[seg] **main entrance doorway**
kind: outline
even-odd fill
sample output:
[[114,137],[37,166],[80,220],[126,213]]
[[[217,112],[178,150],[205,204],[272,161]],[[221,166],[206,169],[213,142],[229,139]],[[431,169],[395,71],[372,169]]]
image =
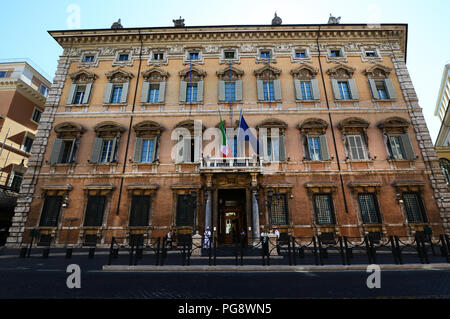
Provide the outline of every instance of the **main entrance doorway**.
[[219,190],[219,223],[218,227],[219,243],[224,244],[232,244],[239,240],[242,231],[246,231],[247,227],[245,199],[246,199],[246,189],[229,189],[227,190]]

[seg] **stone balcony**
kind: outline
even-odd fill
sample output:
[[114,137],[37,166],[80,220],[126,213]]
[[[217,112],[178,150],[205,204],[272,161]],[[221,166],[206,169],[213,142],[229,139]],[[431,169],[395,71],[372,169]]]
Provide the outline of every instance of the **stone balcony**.
[[208,157],[203,159],[200,166],[200,171],[205,172],[260,172],[262,168],[261,160],[255,157],[251,158],[246,157],[220,158],[214,158]]

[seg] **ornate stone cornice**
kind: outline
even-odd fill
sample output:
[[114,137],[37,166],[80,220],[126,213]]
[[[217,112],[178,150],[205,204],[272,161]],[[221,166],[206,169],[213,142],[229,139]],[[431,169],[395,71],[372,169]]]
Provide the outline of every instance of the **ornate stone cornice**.
[[20,79],[16,78],[5,78],[0,80],[0,90],[17,90],[23,95],[29,99],[33,102],[40,106],[44,105],[47,99],[39,92],[34,89],[26,83]]
[[315,78],[318,73],[318,69],[315,68],[315,67],[305,64],[295,69],[290,71],[290,74],[294,76],[296,78]]
[[373,78],[384,78],[388,76],[392,71],[392,69],[379,64],[373,65],[375,66],[370,67],[364,71],[364,74]]
[[133,78],[135,76],[130,72],[126,71],[120,68],[114,70],[113,71],[107,72],[105,74],[108,79],[108,80],[112,81],[112,80],[125,82]]
[[352,76],[356,69],[345,65],[343,64],[338,64],[338,65],[334,67],[327,70],[326,73],[332,77],[334,78],[338,78],[345,77],[345,75]]
[[96,80],[97,76],[96,74],[89,72],[85,70],[80,70],[73,73],[69,74],[70,77],[74,83],[88,83],[93,82]]
[[169,77],[169,73],[168,72],[158,68],[154,67],[146,71],[142,74],[144,79],[148,80],[152,80],[152,74],[157,72],[158,76],[156,76],[160,79],[166,79]]

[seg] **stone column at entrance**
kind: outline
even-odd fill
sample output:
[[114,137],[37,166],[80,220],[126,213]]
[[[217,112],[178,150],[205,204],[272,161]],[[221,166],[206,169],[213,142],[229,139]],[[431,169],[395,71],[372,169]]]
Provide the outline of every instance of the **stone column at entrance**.
[[205,221],[205,229],[209,227],[209,228],[212,232],[212,192],[209,188],[206,193],[207,198],[206,202]]
[[259,242],[260,237],[260,233],[259,214],[259,210],[258,203],[256,197],[256,190],[252,191],[252,213],[253,231],[252,236],[253,234],[253,243],[255,244]]

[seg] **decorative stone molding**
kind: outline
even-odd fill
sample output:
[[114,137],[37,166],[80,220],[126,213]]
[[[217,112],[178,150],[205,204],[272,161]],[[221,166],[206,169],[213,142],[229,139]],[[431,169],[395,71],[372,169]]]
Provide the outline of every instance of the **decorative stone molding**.
[[216,72],[220,80],[229,81],[230,81],[230,72],[231,74],[231,81],[236,81],[241,79],[243,74],[245,72],[232,66],[229,66]]
[[[222,64],[239,64],[241,63],[240,58],[240,51],[238,47],[237,46],[233,47],[229,46],[228,47],[224,47],[220,48],[220,54],[219,63]],[[235,53],[235,57],[231,59],[225,57],[225,52],[227,52],[228,51],[234,51]]]
[[306,80],[306,81],[314,79],[317,75],[318,73],[318,69],[317,69],[312,66],[308,65],[305,64],[295,69],[290,71],[290,74],[295,78],[301,80]]
[[[148,58],[147,65],[152,65],[157,66],[168,65],[168,53],[166,48],[153,48],[152,50],[151,48]],[[163,54],[163,59],[161,60],[155,60],[154,57],[155,54]]]
[[152,82],[161,82],[166,81],[169,76],[170,76],[169,73],[161,69],[155,67],[153,68],[148,70],[142,73],[143,78],[147,81]]
[[277,128],[281,130],[283,132],[288,128],[288,124],[286,122],[276,119],[269,119],[265,120],[256,125],[256,129],[267,128],[267,129],[272,128]]
[[[187,68],[179,72],[179,74],[184,81],[189,82],[192,80],[193,82],[197,82],[202,80],[206,75],[207,74],[206,71],[193,67],[191,68]],[[192,74],[192,78],[191,76]]]
[[[131,50],[126,50],[126,49],[124,50],[118,50],[116,51],[114,60],[112,64],[112,66],[121,66],[119,67],[128,66],[133,66],[133,55]],[[119,58],[121,54],[127,54],[128,56],[128,60],[122,61],[119,60]]]
[[308,182],[304,184],[304,187],[307,188],[309,194],[311,194],[324,193],[324,194],[336,192],[337,188],[338,187],[336,182],[332,182],[326,181],[322,182],[319,181],[315,182]]
[[392,117],[387,119],[380,122],[377,126],[379,129],[383,131],[383,133],[398,133],[402,134],[406,133],[408,128],[409,128],[410,124],[408,121],[402,118],[398,117]]
[[[347,63],[348,61],[347,55],[345,50],[344,47],[345,46],[327,46],[327,54],[326,59],[328,63]],[[341,54],[341,56],[337,57],[331,56],[331,51],[334,50],[340,50]]]
[[106,73],[105,74],[106,76],[110,83],[124,83],[129,81],[135,76],[130,72],[126,71],[120,68],[117,69]]
[[[183,59],[183,65],[203,65],[204,63],[203,48],[199,47],[187,47],[184,54]],[[190,53],[198,53],[198,59],[192,60],[190,58]]]
[[327,129],[328,129],[329,124],[325,121],[321,119],[315,118],[311,118],[305,120],[297,125],[297,127],[299,130],[301,134],[306,135],[311,135],[311,134],[320,136],[325,134]]
[[[80,56],[80,59],[78,65],[79,68],[86,68],[97,67],[99,63],[99,51],[84,51],[82,54],[80,49],[79,48],[80,51],[72,51],[72,55],[75,56]],[[89,61],[84,61],[86,56],[91,56],[91,54],[94,58],[93,61],[87,62]]]
[[392,71],[392,69],[379,64],[377,64],[375,65],[370,67],[364,71],[364,74],[369,77],[373,79],[383,79],[387,78]]
[[382,183],[377,181],[353,181],[348,184],[349,189],[350,187],[353,193],[378,193],[381,191]]
[[157,123],[153,121],[143,121],[133,126],[134,131],[135,130],[136,134],[138,137],[151,136],[159,136],[165,129],[164,127]]
[[98,77],[96,74],[89,72],[85,70],[79,70],[69,75],[71,79],[74,84],[86,84],[93,83]]
[[[293,46],[291,52],[291,62],[294,63],[312,63],[312,59],[310,47],[308,46]],[[296,52],[300,50],[304,50],[306,56],[304,57],[296,57]]]
[[348,79],[352,78],[354,73],[356,69],[345,65],[343,64],[338,64],[338,65],[334,67],[327,70],[326,73],[331,77],[335,79]]
[[102,137],[113,137],[120,136],[125,130],[125,128],[114,122],[108,121],[104,122],[102,122],[98,124],[94,127],[94,130],[97,136]]
[[59,124],[55,126],[54,130],[57,134],[58,138],[74,138],[82,135],[86,130],[83,126],[77,123],[71,122],[65,122]]
[[362,118],[352,117],[350,118],[345,119],[338,124],[338,129],[342,131],[343,131],[344,135],[347,132],[355,130],[361,130],[365,132],[367,131],[367,129],[370,125],[371,124]]
[[265,65],[265,66],[261,68],[254,71],[254,75],[256,76],[258,80],[268,80],[269,78],[272,80],[278,79],[280,74],[281,74],[281,70],[278,69],[274,67],[269,67],[269,65]]
[[[372,63],[382,62],[383,60],[381,53],[379,48],[374,46],[361,46],[361,57],[363,62],[367,62]],[[371,56],[367,56],[367,52],[369,51],[371,51],[375,52],[376,56],[372,57]]]
[[257,47],[257,52],[256,61],[255,61],[257,64],[260,63],[268,64],[269,62],[269,58],[262,58],[261,55],[261,51],[270,51],[270,62],[271,64],[275,64],[277,63],[275,53],[275,51],[273,47],[263,46],[265,47]]

